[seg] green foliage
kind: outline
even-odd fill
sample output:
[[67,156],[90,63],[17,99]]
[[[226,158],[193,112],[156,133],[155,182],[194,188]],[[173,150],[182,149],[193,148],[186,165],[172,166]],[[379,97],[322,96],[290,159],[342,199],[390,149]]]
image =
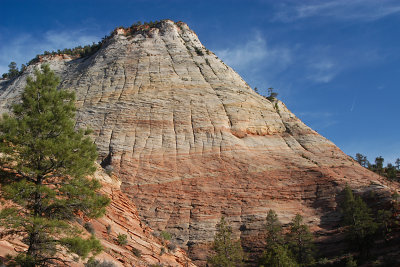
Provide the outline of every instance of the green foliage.
[[382,175],[383,167],[384,158],[381,156],[375,158],[375,162],[374,166],[373,166],[375,170],[378,174]]
[[21,70],[19,70],[16,63],[15,62],[11,62],[8,66],[9,68],[8,72],[2,74],[2,78],[7,79],[12,79],[20,75],[24,70],[25,72],[26,67],[23,63],[21,66]]
[[160,238],[161,237],[165,240],[171,240],[172,237],[170,233],[166,231],[162,231],[160,234]]
[[287,245],[284,244],[284,240],[283,229],[282,225],[279,221],[276,212],[272,210],[269,210],[267,215],[265,227],[266,233],[266,247],[259,261],[260,266],[268,266],[285,267],[298,266],[297,262],[294,259],[292,254]]
[[395,162],[395,166],[398,171],[400,170],[400,158],[397,158]]
[[393,214],[392,211],[386,210],[378,210],[378,212],[376,216],[376,221],[378,225],[379,228],[378,229],[381,235],[384,239],[386,241],[388,241],[391,230],[392,232],[391,225],[393,220],[392,219]]
[[36,266],[36,262],[34,258],[32,256],[21,253],[20,253],[13,257],[9,255],[7,255],[6,260],[7,265],[4,266],[13,267],[21,267],[19,266],[26,267],[34,267]]
[[104,260],[101,263],[100,261],[93,258],[90,258],[87,263],[84,264],[85,267],[115,267],[116,265],[114,263]]
[[19,71],[16,63],[15,62],[12,62],[8,65],[9,69],[8,74],[8,78],[12,79],[13,78],[19,75]]
[[375,164],[377,169],[382,169],[383,167],[384,158],[381,156],[377,157],[375,159]]
[[117,238],[117,242],[119,245],[123,245],[127,244],[127,235],[125,234],[118,234]]
[[198,47],[194,47],[195,51],[198,56],[203,56],[204,55],[203,51],[199,48]]
[[74,130],[74,123],[75,110],[74,101],[74,94],[63,90],[57,90],[59,80],[47,65],[42,65],[42,71],[35,69],[35,79],[29,77],[20,103],[13,106],[12,116],[4,114],[0,122],[0,148],[2,165],[11,169],[2,181],[2,194],[4,198],[13,201],[16,205],[11,208],[3,209],[0,213],[0,225],[5,228],[4,235],[18,233],[27,237],[23,239],[29,249],[9,262],[26,261],[28,266],[32,260],[34,265],[44,265],[59,261],[56,254],[64,247],[83,258],[99,252],[101,247],[99,242],[93,238],[85,240],[79,237],[79,231],[68,222],[73,220],[75,213],[79,211],[89,217],[98,217],[104,214],[105,206],[109,203],[109,199],[95,192],[100,188],[100,183],[95,180],[90,180],[85,177],[95,171],[94,161],[97,156],[95,145],[87,135],[90,131]]
[[139,258],[141,258],[142,254],[140,250],[136,248],[133,248],[132,251],[135,256]]
[[268,96],[266,98],[270,101],[275,101],[278,94],[279,93],[274,92],[274,88],[270,87],[269,89],[268,87]]
[[[59,48],[57,51],[53,51],[49,52],[50,51],[44,51],[43,55],[47,56],[52,55],[69,55],[73,57],[80,57],[82,58],[90,56],[94,54],[101,48],[103,44],[105,39],[110,38],[107,36],[101,41],[97,43],[93,42],[91,45],[79,46],[72,48],[67,48],[60,50]],[[35,58],[28,63],[29,64],[33,63],[38,61],[40,56],[43,56],[41,55],[37,55],[36,58]]]
[[361,256],[368,256],[371,247],[373,246],[374,236],[378,228],[378,224],[374,220],[370,210],[362,199],[362,198],[358,196],[354,196],[352,191],[349,186],[346,186],[344,190],[344,200],[340,204],[340,208],[342,215],[342,222],[343,226],[346,226],[346,232],[348,241],[351,246],[356,248],[360,252]]
[[400,158],[396,159],[395,163],[396,164],[388,163],[385,168],[383,164],[384,162],[384,158],[380,156],[375,158],[375,162],[376,163],[372,164],[367,160],[367,157],[359,153],[358,152],[355,156],[355,160],[362,166],[367,168],[372,171],[382,176],[384,176],[390,180],[398,180],[398,178],[397,178],[400,174]]
[[356,260],[354,260],[352,255],[349,255],[346,260],[346,265],[344,266],[349,267],[356,267],[358,266]]
[[160,254],[159,253],[160,256],[164,254],[165,252],[165,248],[163,247],[161,247]]
[[112,231],[112,228],[110,224],[106,226],[106,230],[108,235],[110,235]]
[[87,258],[90,253],[93,253],[94,256],[102,251],[102,247],[99,240],[98,240],[93,236],[92,236],[88,239],[84,239],[78,236],[73,237],[61,238],[59,241],[61,245],[62,245],[68,249],[71,253],[75,253],[76,254],[82,258]]
[[211,266],[218,267],[242,266],[244,261],[244,253],[240,244],[240,240],[236,241],[232,239],[232,229],[225,220],[223,216],[220,221],[216,227],[217,232],[214,237],[214,241],[212,247],[214,254],[208,258],[208,262]]
[[390,163],[389,163],[385,169],[385,175],[389,180],[393,180],[396,179],[397,173],[397,171],[395,167]]
[[92,224],[93,223],[87,222],[84,224],[84,227],[89,233],[94,234],[95,234],[95,230]]
[[315,264],[314,256],[314,252],[315,248],[313,242],[313,236],[310,231],[307,225],[303,224],[303,217],[298,213],[293,219],[290,224],[289,229],[287,236],[287,240],[288,246],[291,251],[297,262],[301,266],[309,266]]
[[144,33],[148,32],[151,28],[157,27],[161,22],[162,21],[152,21],[141,23],[143,22],[139,21],[127,28],[123,27],[118,27],[124,29],[126,33],[126,36],[128,36],[132,35],[136,33]]
[[266,230],[266,238],[267,248],[272,247],[276,245],[282,245],[284,242],[283,234],[282,231],[283,231],[282,224],[279,222],[278,217],[275,211],[270,209],[267,215],[265,228]]
[[361,154],[362,153],[356,153],[355,158],[355,159],[360,165],[364,167],[368,167],[369,163],[366,156]]
[[287,246],[283,245],[273,245],[268,248],[263,254],[260,260],[260,267],[295,267],[299,266],[295,260],[293,258],[290,251]]

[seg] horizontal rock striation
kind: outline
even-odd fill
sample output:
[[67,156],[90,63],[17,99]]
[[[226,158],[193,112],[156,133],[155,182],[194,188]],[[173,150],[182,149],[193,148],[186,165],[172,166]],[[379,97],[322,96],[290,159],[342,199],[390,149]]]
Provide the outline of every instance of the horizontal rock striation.
[[[161,239],[154,235],[154,231],[148,226],[140,220],[136,207],[130,198],[120,190],[120,181],[113,175],[109,176],[99,167],[93,178],[99,180],[102,185],[101,193],[109,197],[111,201],[107,208],[105,216],[98,219],[90,219],[83,217],[77,217],[76,222],[71,222],[77,227],[81,229],[83,233],[90,237],[89,233],[84,227],[85,224],[89,224],[94,234],[100,240],[104,251],[94,257],[101,262],[105,261],[113,263],[113,266],[124,267],[157,265],[179,267],[195,267],[184,250],[178,247],[171,249],[170,242]],[[8,254],[12,255],[19,251],[25,251],[27,247],[17,235],[11,236],[1,237],[0,242],[0,262]],[[84,266],[83,261],[76,262],[71,255],[61,255],[60,257],[70,262],[61,266]],[[117,237],[120,233],[127,236],[126,244],[118,244]],[[0,209],[10,204],[0,196]]]
[[[335,211],[337,195],[346,183],[366,191],[372,185],[387,188],[381,178],[363,168],[329,141],[305,125],[279,101],[272,102],[254,92],[239,75],[203,46],[194,32],[185,24],[165,20],[152,28],[127,34],[125,30],[120,29],[104,43],[102,48],[91,57],[73,60],[62,58],[47,61],[61,77],[61,87],[77,93],[77,127],[89,127],[94,129],[94,138],[99,150],[99,161],[103,167],[112,165],[114,172],[122,180],[121,190],[129,196],[138,207],[141,218],[156,230],[167,230],[178,244],[188,249],[192,258],[202,265],[206,257],[206,246],[213,240],[215,226],[221,216],[225,216],[232,225],[236,235],[243,238],[243,243],[255,247],[268,210],[274,209],[285,224],[297,213],[303,214],[315,230],[328,229],[339,220]],[[0,83],[0,107],[5,111],[10,103],[16,100],[24,85],[25,78],[34,66],[29,66],[28,71],[16,80]]]

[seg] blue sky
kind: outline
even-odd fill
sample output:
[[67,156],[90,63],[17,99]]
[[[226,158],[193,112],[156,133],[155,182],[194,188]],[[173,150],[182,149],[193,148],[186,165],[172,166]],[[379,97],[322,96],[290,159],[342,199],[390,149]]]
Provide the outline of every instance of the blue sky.
[[183,20],[196,32],[205,46],[214,52],[241,75],[253,87],[258,87],[263,94],[268,87],[274,87],[279,94],[279,98],[299,117],[308,125],[335,143],[346,153],[353,156],[358,152],[367,155],[370,161],[381,154],[387,163],[400,157],[399,123],[400,107],[400,0],[322,0],[316,1],[300,0],[232,0],[228,1],[218,0],[150,0],[123,1],[47,0],[0,0],[0,74],[7,71],[9,62],[16,61],[19,65],[27,62],[39,53],[97,42],[117,26],[129,26],[137,21],[151,21],[168,18],[176,21]]

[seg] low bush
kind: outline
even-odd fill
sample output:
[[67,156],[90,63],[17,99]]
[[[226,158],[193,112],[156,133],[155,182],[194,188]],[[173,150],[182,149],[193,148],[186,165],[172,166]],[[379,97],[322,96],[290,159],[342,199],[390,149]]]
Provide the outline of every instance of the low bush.
[[94,234],[95,234],[95,230],[92,224],[93,223],[87,222],[84,224],[84,227],[89,233]]
[[118,234],[117,238],[117,242],[119,245],[123,245],[127,244],[127,235],[125,234]]

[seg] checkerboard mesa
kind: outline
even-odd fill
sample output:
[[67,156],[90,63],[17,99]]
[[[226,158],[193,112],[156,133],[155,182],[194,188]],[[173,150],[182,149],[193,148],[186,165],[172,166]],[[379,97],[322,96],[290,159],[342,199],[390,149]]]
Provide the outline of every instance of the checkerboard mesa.
[[[301,213],[312,230],[328,237],[335,234],[332,230],[339,221],[336,197],[346,184],[362,192],[377,191],[380,199],[390,199],[388,181],[362,167],[328,140],[304,124],[279,99],[271,101],[256,93],[237,73],[203,45],[196,34],[184,23],[164,20],[153,25],[118,28],[94,54],[83,58],[71,59],[60,58],[44,60],[61,76],[61,88],[75,91],[77,98],[77,127],[94,129],[93,137],[98,148],[98,161],[104,169],[112,169],[112,173],[121,180],[121,190],[136,204],[140,218],[158,232],[165,231],[171,234],[171,241],[188,250],[191,258],[201,265],[205,263],[209,246],[213,240],[216,226],[222,216],[231,224],[234,237],[241,236],[243,248],[255,253],[263,246],[261,235],[267,213],[271,209],[276,211],[282,223],[289,223],[296,213]],[[12,101],[17,101],[26,78],[34,67],[43,63],[39,62],[28,67],[22,75],[12,81],[0,83],[0,109],[7,110]]]

